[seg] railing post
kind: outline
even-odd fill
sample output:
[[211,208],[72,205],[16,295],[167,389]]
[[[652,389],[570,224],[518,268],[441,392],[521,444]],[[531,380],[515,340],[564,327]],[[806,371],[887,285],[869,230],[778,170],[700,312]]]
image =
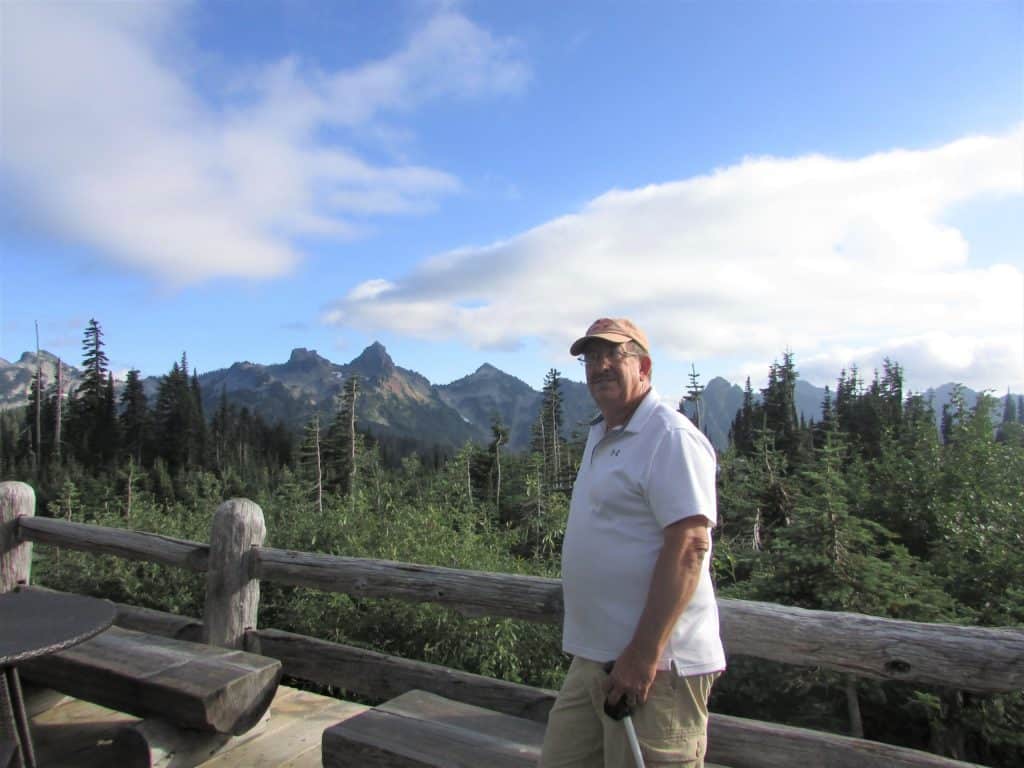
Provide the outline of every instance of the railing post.
[[223,502],[215,513],[211,527],[210,550],[204,613],[204,639],[208,644],[246,650],[246,630],[256,630],[259,598],[259,580],[255,576],[255,560],[253,548],[263,544],[266,532],[262,510],[258,505],[248,499],[233,499]]
[[32,542],[19,542],[17,518],[24,516],[33,516],[35,512],[35,496],[33,488],[25,483],[14,481],[0,482],[0,593],[10,592],[20,584],[29,584],[32,554]]

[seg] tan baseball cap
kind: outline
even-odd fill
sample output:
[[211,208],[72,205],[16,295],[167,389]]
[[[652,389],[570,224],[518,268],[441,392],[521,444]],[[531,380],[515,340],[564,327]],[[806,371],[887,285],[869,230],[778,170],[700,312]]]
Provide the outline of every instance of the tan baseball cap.
[[639,344],[646,353],[650,351],[649,345],[646,334],[627,318],[599,318],[591,324],[584,336],[576,340],[570,348],[570,354],[576,356],[582,353],[584,345],[591,339],[601,339],[618,344],[633,341]]

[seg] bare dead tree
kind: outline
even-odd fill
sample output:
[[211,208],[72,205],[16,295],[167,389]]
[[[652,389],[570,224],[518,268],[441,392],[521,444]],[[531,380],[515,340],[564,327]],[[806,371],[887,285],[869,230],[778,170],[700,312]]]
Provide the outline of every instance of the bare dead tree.
[[61,456],[62,408],[63,397],[62,394],[63,387],[62,362],[59,357],[57,360],[56,383],[55,417],[54,430],[54,456],[59,463]]

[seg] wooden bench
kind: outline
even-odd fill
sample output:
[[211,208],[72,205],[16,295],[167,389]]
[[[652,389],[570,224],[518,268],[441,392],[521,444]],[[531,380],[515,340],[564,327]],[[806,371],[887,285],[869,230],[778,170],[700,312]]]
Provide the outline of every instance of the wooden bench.
[[523,768],[537,765],[545,724],[450,700],[424,691],[413,690],[325,730],[322,743],[323,765],[328,768],[346,768],[384,766],[396,768],[455,767]]
[[159,718],[179,726],[204,732],[239,735],[258,723],[270,705],[282,674],[281,661],[255,654],[134,631],[114,626],[92,639],[67,650],[19,665],[19,674],[27,680],[109,708],[145,718]]
[[[498,768],[534,768],[539,759],[546,724],[455,701],[420,690],[413,690],[324,730],[322,745],[323,767],[328,768],[356,768],[363,765],[372,768],[476,768],[483,766]],[[725,768],[719,765],[706,763],[707,768]]]

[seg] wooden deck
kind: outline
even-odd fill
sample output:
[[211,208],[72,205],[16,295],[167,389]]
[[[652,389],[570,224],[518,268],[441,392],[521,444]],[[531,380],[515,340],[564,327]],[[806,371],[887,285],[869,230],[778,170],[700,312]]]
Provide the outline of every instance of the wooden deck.
[[[247,733],[236,737],[208,737],[187,747],[198,755],[192,758],[184,753],[164,757],[153,764],[167,766],[192,765],[211,768],[321,768],[321,738],[325,728],[367,710],[366,706],[286,687],[280,686],[270,709],[270,716]],[[38,763],[42,766],[74,766],[84,768],[99,768],[113,765],[128,768],[131,762],[115,749],[115,736],[126,727],[140,722],[138,718],[49,691],[26,691],[26,704],[30,714]]]

